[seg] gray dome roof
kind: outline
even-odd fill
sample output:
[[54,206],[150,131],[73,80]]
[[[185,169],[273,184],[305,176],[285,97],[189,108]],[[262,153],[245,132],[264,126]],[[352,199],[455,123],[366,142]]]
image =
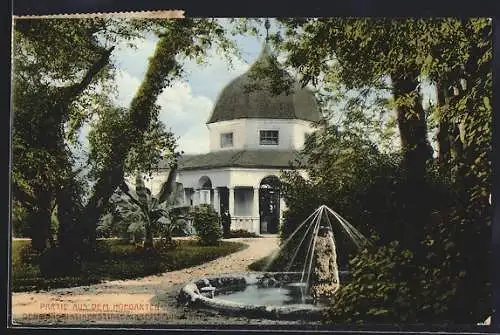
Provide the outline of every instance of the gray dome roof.
[[[277,60],[266,45],[258,60],[254,63],[248,71],[231,82],[222,90],[212,113],[207,123],[212,123],[222,121],[245,118],[299,119],[309,121],[318,121],[320,117],[319,110],[313,92],[307,88],[304,88],[285,71],[279,68]],[[282,87],[290,89],[286,93]],[[278,94],[273,92],[283,92]]]

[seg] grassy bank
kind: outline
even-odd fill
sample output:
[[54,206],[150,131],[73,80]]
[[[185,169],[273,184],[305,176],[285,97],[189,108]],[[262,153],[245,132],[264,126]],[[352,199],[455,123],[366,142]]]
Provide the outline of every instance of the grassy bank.
[[249,270],[254,271],[264,271],[264,267],[267,265],[271,258],[271,256],[266,256],[251,263],[248,267]]
[[78,275],[52,278],[45,278],[40,272],[38,265],[38,255],[31,249],[29,240],[14,240],[12,246],[12,269],[11,286],[13,292],[43,290],[84,285],[94,284],[104,280],[132,279],[185,268],[205,263],[210,261],[244,249],[247,246],[241,243],[224,241],[218,246],[201,246],[194,240],[177,240],[177,248],[170,250],[155,249],[152,253],[133,245],[123,244],[118,240],[99,240],[99,250],[93,259],[83,262],[82,271]]

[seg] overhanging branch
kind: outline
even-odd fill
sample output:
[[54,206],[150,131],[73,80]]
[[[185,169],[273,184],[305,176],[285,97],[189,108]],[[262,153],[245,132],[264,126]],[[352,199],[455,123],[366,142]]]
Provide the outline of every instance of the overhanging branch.
[[105,51],[97,61],[89,68],[84,76],[80,82],[65,88],[62,97],[60,104],[64,106],[68,105],[72,101],[80,94],[86,89],[96,75],[109,63],[109,59],[111,54],[115,48],[114,46],[109,49]]

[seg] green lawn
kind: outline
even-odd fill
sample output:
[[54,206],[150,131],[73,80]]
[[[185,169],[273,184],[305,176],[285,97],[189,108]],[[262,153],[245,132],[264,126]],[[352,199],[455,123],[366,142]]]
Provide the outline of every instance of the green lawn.
[[242,243],[224,241],[218,246],[201,246],[194,240],[178,240],[176,249],[169,250],[155,250],[154,254],[144,252],[144,250],[131,245],[123,244],[118,240],[101,240],[98,254],[91,260],[84,262],[82,272],[77,276],[71,276],[52,278],[46,278],[41,275],[37,262],[37,255],[30,249],[30,240],[14,240],[12,246],[12,269],[11,286],[13,292],[41,290],[92,284],[105,280],[122,279],[131,279],[185,268],[201,264],[246,248]]

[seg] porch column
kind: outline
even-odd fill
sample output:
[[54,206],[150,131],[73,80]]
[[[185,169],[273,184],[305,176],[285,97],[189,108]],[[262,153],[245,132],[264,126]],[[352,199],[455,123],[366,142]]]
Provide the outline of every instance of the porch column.
[[184,205],[188,205],[187,199],[186,195],[187,189],[184,188],[183,191],[183,203]]
[[229,213],[232,219],[234,216],[234,188],[229,188]]
[[193,199],[193,204],[194,206],[198,206],[200,203],[200,191],[197,189],[194,190]]
[[255,233],[260,234],[260,223],[259,202],[259,188],[253,188],[253,202],[252,215],[252,219],[253,229]]
[[216,212],[220,214],[220,202],[219,191],[217,187],[215,187],[216,188],[213,188],[214,195],[213,204],[214,209],[215,207]]

